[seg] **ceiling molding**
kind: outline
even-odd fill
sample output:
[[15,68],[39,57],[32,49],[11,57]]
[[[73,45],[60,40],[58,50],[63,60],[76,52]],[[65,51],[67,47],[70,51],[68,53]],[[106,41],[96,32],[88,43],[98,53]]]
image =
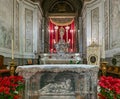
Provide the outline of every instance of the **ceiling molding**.
[[[66,10],[62,12],[61,10],[61,15],[62,13],[73,13],[74,12],[74,13],[81,13],[82,7],[83,6],[83,2],[81,0],[49,0],[47,1],[47,0],[44,0],[43,5],[42,5],[44,10],[44,12],[46,14],[50,12],[50,13],[52,13],[52,11],[50,11],[50,8],[54,7],[55,5],[53,5],[58,3],[63,2],[63,3],[66,3],[66,5],[69,5],[70,8],[65,8],[69,10]],[[55,13],[59,13],[59,12],[55,12]],[[79,14],[76,14],[76,15],[79,15]],[[67,7],[65,6],[65,7]],[[45,16],[47,16],[45,15]],[[48,11],[49,11],[49,12]]]
[[[50,11],[53,7],[55,7],[55,4],[62,2],[66,3],[68,6],[69,4],[69,6],[72,10],[70,11],[73,13],[72,11],[75,10],[74,13],[77,13],[76,15],[80,16],[81,14],[82,8],[84,4],[84,3],[88,3],[93,0],[30,0],[34,2],[39,2],[40,5],[43,11],[44,15],[44,16],[49,15],[49,13],[48,15],[49,11],[52,13],[52,11]],[[55,13],[57,13],[56,11]],[[67,13],[66,11],[65,13]]]
[[72,16],[67,15],[69,16],[66,15],[62,16],[63,15],[59,16],[59,15],[54,16],[56,15],[52,15],[48,17],[51,18],[75,18],[74,14],[73,16],[71,15]]

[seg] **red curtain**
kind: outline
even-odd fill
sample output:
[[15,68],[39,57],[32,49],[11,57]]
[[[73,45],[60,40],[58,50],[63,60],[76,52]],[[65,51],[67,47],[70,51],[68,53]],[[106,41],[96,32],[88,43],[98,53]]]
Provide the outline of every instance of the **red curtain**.
[[[53,22],[49,21],[49,52],[54,53],[56,53],[56,48],[55,50],[54,44],[59,42],[60,38],[60,31],[59,31],[61,27],[63,27],[65,31],[64,32],[63,38],[67,44],[68,42],[69,44],[68,52],[73,52],[74,54],[75,50],[75,39],[76,41],[75,36],[75,25],[74,20],[71,24],[62,26],[57,24],[58,25],[51,23]],[[66,28],[67,26],[68,28],[69,29]]]

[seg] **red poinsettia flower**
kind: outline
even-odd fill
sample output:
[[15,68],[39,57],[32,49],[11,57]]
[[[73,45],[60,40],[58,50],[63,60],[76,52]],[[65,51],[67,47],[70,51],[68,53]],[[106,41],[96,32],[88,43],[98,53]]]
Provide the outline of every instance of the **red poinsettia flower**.
[[100,90],[98,96],[102,98],[100,99],[120,99],[120,79],[111,77],[112,76],[105,77],[107,76],[104,76],[100,77],[100,79],[98,83],[99,87],[100,85]]
[[19,99],[21,97],[18,95],[14,95],[14,99]]
[[4,99],[4,96],[6,97],[7,96],[11,98],[9,99],[17,99],[21,96],[19,96],[19,91],[23,89],[24,87],[24,81],[23,77],[19,76],[11,76],[7,77],[2,77],[4,78],[0,77],[0,96],[2,96],[3,98],[1,99]]

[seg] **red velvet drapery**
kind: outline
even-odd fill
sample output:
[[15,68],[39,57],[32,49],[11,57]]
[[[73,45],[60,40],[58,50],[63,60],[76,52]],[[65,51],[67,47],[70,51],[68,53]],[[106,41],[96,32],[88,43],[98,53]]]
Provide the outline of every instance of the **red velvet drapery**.
[[60,28],[63,27],[64,29],[64,33],[63,38],[67,44],[69,41],[69,45],[68,52],[75,52],[75,39],[76,41],[75,36],[75,26],[74,19],[71,24],[62,26],[57,24],[57,25],[51,22],[51,20],[49,20],[49,52],[54,53],[56,53],[56,48],[55,50],[54,44],[59,42],[60,38]]

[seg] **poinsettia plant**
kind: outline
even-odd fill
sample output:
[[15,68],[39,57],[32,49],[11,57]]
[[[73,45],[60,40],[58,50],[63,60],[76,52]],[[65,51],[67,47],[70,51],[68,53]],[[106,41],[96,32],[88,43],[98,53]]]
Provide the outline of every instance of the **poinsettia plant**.
[[101,99],[120,99],[120,79],[118,78],[114,78],[110,76],[106,77],[108,76],[101,76],[99,80],[98,84],[100,88],[98,95],[100,98]]
[[11,76],[7,77],[0,77],[0,99],[18,99],[20,97],[19,92],[24,89],[24,84],[25,86],[24,81],[24,80],[22,76]]

